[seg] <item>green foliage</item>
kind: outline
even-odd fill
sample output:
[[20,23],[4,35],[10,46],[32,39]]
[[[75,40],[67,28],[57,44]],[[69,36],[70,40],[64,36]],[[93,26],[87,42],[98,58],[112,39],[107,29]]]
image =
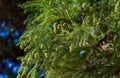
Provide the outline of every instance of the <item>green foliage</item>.
[[[120,0],[53,0],[31,0],[33,1],[29,1],[19,6],[24,9],[26,13],[29,13],[29,15],[25,21],[25,24],[27,24],[27,28],[23,35],[22,35],[18,44],[20,48],[27,52],[26,56],[21,57],[22,64],[18,73],[18,74],[17,78],[41,78],[45,75],[46,77],[47,78],[114,78],[119,76],[120,70],[120,15]],[[44,70],[45,74],[41,74],[39,73]]]

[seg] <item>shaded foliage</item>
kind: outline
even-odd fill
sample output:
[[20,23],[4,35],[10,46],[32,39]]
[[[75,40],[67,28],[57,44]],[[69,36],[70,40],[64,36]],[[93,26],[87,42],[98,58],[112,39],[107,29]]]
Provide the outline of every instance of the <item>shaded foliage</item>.
[[[16,47],[16,43],[18,42],[19,38],[23,32],[25,28],[25,25],[23,23],[24,19],[26,18],[27,14],[23,14],[23,10],[19,8],[18,9],[18,4],[22,3],[26,0],[0,0],[0,78],[6,78],[10,77],[14,78],[16,77],[16,73],[19,67],[20,63],[21,62],[17,60],[17,57],[20,56],[24,55],[23,50],[20,50],[19,47]],[[7,76],[7,74],[11,75],[12,76]]]

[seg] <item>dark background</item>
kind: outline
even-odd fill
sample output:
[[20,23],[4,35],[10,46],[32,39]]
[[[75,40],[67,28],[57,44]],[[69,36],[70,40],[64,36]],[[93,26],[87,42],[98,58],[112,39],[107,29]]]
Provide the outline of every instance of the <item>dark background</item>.
[[23,50],[22,49],[21,51],[19,47],[16,47],[17,42],[18,44],[19,38],[22,34],[25,28],[25,24],[24,26],[23,22],[25,19],[27,15],[28,14],[24,14],[22,9],[18,8],[18,4],[20,4],[26,1],[27,0],[0,0],[0,78],[16,78],[17,72],[21,63],[18,59],[17,61],[17,57],[25,55],[24,54]]

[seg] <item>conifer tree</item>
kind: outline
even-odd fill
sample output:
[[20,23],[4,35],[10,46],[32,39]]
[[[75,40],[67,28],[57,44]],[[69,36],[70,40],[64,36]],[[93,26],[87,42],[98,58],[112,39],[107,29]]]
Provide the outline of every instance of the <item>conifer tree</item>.
[[[24,23],[27,25],[26,30],[23,35],[22,35],[18,44],[18,46],[26,52],[26,55],[18,58],[22,61],[22,64],[19,70],[17,78],[42,78],[43,76],[46,78],[119,78],[120,76],[120,21],[120,0],[32,0],[24,3],[19,6],[24,9],[25,13],[29,14],[27,18]],[[44,70],[44,73],[40,73],[43,72]]]

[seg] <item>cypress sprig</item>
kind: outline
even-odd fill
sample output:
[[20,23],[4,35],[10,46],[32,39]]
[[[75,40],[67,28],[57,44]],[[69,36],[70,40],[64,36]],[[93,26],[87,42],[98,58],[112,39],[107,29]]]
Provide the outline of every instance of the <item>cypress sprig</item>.
[[[28,1],[23,4],[19,5],[19,7],[23,8],[25,12],[25,13],[29,13],[29,14],[24,23],[27,25],[26,30],[23,35],[22,35],[18,44],[18,46],[26,52],[26,55],[20,58],[22,62],[22,64],[18,72],[18,74],[17,78],[40,78],[44,77],[49,78],[111,78],[120,77],[120,51],[120,30],[119,32],[120,26],[120,0],[66,0],[31,0],[33,1]],[[44,73],[40,73],[43,72],[44,70]]]

